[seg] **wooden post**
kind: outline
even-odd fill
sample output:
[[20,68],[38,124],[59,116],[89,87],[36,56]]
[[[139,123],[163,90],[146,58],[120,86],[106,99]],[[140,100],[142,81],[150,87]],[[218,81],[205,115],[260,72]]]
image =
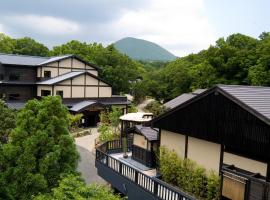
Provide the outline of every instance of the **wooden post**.
[[135,183],[139,184],[138,183],[138,171],[135,171]]

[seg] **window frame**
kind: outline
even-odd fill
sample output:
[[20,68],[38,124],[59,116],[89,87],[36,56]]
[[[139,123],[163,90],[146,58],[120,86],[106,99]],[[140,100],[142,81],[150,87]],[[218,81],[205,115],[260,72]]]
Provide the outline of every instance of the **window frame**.
[[[42,97],[51,96],[51,93],[53,93],[49,90],[41,90],[41,95]],[[47,92],[48,92],[48,94],[43,94]]]
[[49,70],[44,70],[43,74],[44,78],[51,78],[51,71]]
[[[62,99],[64,95],[63,90],[57,90],[56,93],[56,95],[61,97]],[[59,95],[59,93],[60,93],[60,94]]]

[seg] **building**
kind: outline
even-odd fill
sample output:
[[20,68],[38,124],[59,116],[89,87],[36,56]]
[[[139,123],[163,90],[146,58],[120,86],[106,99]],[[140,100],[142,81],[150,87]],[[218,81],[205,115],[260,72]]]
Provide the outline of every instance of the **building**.
[[0,54],[0,97],[6,100],[8,106],[15,109],[20,109],[27,100],[44,96],[53,95],[58,95],[62,97],[63,101],[72,113],[84,113],[84,124],[87,126],[96,124],[98,120],[98,113],[107,106],[116,105],[126,108],[129,102],[127,101],[126,97],[112,95],[113,91],[112,86],[107,82],[103,80],[98,76],[99,68],[95,65],[87,62],[74,55],[68,55],[52,57],[41,57],[20,55]]
[[[176,152],[179,157],[191,159],[208,170],[213,170],[220,174],[222,181],[221,193],[222,199],[243,200],[254,200],[261,199],[266,200],[270,199],[270,87],[236,86],[218,85],[195,96],[184,101],[160,116],[151,120],[149,125],[159,129],[158,135],[159,145],[167,148]],[[110,162],[100,162],[99,158],[103,156],[110,160],[110,150],[105,155],[97,150],[98,157],[96,163],[98,173],[119,190],[127,194],[130,199],[153,199],[176,200],[184,198],[189,200],[193,198],[161,181],[154,176],[146,176],[144,171],[140,170],[134,166],[128,165],[130,171],[135,170],[134,174],[127,174],[122,169],[118,170],[110,165]],[[114,176],[119,176],[120,183],[110,180]],[[120,160],[119,165],[125,166]],[[137,189],[130,189],[131,186]],[[125,189],[122,188],[124,183]]]

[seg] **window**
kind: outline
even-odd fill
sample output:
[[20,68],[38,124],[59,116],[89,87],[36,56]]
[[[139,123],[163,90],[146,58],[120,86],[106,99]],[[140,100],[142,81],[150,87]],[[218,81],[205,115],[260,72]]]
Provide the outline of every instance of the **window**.
[[16,81],[20,80],[20,75],[18,74],[10,74],[9,76],[9,80],[12,81]]
[[3,80],[4,79],[4,75],[2,74],[0,74],[0,80]]
[[47,96],[51,95],[51,91],[49,90],[41,90],[41,96]]
[[9,94],[9,100],[19,100],[20,98],[20,94]]
[[51,78],[51,71],[44,71],[44,78]]
[[56,95],[61,96],[62,99],[63,97],[63,91],[56,91]]

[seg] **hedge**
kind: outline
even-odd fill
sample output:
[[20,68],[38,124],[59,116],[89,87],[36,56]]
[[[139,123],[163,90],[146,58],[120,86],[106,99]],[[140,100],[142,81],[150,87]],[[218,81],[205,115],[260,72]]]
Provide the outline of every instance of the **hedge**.
[[193,161],[189,159],[183,159],[178,156],[174,151],[169,150],[164,147],[160,147],[160,171],[163,180],[173,185],[178,187],[184,191],[194,196],[199,199],[212,200],[218,200],[220,195],[220,177],[213,171],[208,171]]

